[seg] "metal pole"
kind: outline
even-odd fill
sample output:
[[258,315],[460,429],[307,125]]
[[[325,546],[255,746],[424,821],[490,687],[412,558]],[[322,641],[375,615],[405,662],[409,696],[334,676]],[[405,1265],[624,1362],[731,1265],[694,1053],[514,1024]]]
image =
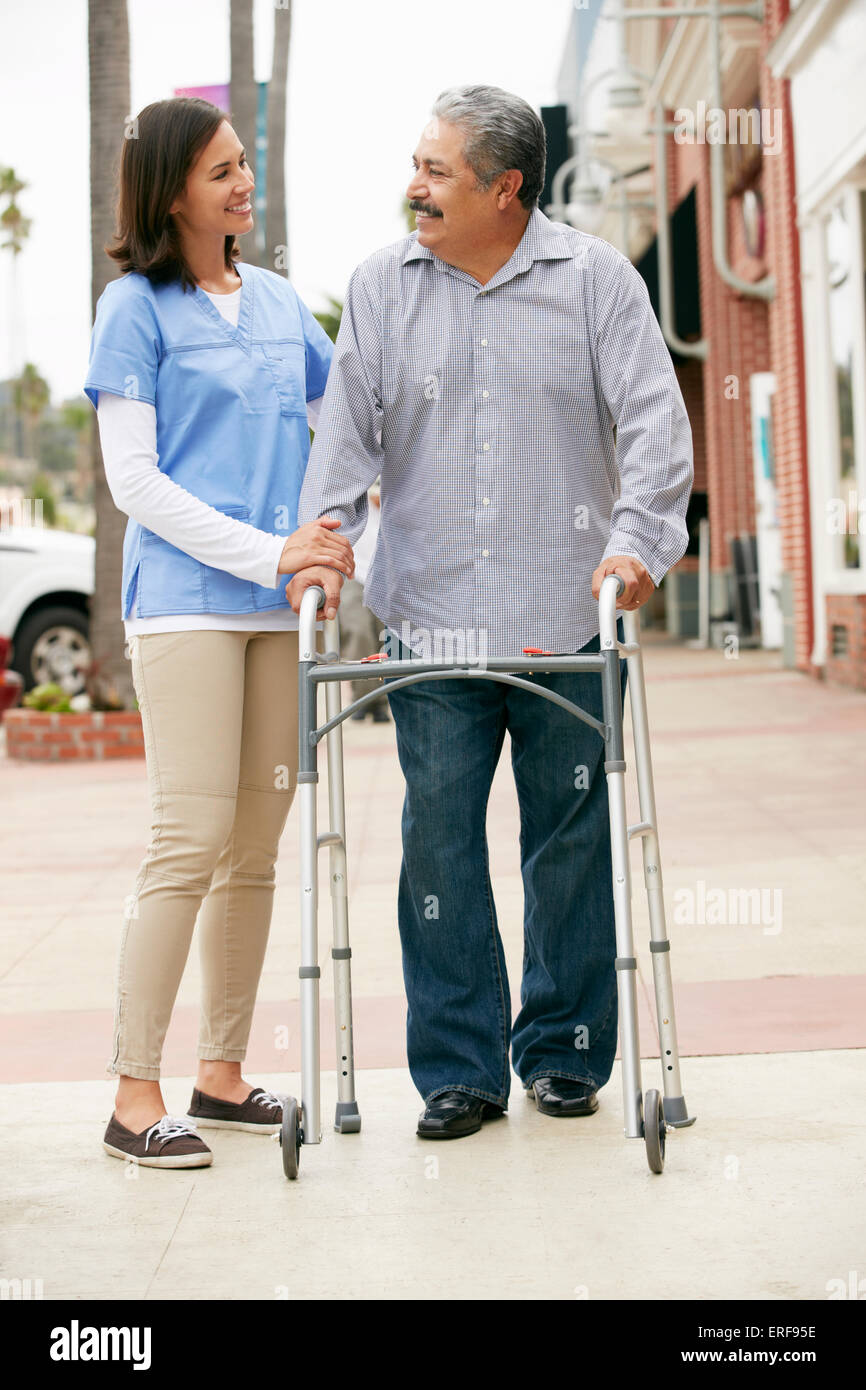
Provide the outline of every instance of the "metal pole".
[[[351,950],[349,942],[347,860],[342,725],[340,721],[327,734],[330,833],[319,837],[317,843],[329,845],[333,933],[332,957],[333,961],[337,1080],[337,1098],[334,1127],[340,1133],[357,1132],[360,1128],[360,1117],[355,1096],[351,983]],[[326,717],[329,722],[341,713],[341,682],[335,681],[326,683]],[[325,647],[339,659],[340,638],[338,617],[324,622]]]
[[692,649],[705,651],[709,646],[710,607],[709,562],[709,518],[700,518],[698,533],[698,546],[699,550],[698,563],[698,636],[688,640],[686,645]]
[[619,575],[609,575],[602,582],[599,598],[600,644],[606,662],[602,677],[604,716],[606,727],[604,768],[608,787],[613,896],[615,917],[617,982],[623,1094],[624,1135],[637,1138],[643,1137],[642,1091],[636,986],[637,964],[634,952],[631,910],[631,888],[625,784],[625,771],[619,643],[617,639],[615,601],[626,585]]
[[316,726],[316,704],[317,688],[308,678],[308,672],[315,664],[316,607],[325,600],[324,590],[312,585],[303,595],[299,620],[299,748],[298,784],[300,837],[300,882],[301,960],[299,979],[301,1026],[301,1127],[304,1145],[321,1143],[320,1094],[318,919],[317,830],[317,794],[316,745],[312,736]]
[[682,1092],[670,960],[670,945],[666,928],[662,875],[659,849],[642,655],[639,638],[639,615],[637,611],[628,611],[623,614],[626,641],[630,649],[627,656],[628,682],[641,820],[630,833],[641,835],[644,877],[648,901],[650,924],[650,945],[655,993],[658,1033],[664,1085],[664,1110],[666,1123],[688,1124],[694,1122],[688,1116]]

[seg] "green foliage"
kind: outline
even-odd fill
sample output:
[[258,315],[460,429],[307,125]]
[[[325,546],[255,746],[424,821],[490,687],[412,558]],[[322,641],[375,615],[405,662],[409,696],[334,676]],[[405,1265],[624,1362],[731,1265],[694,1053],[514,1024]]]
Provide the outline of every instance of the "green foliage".
[[340,325],[344,303],[332,296],[328,296],[331,306],[331,310],[317,312],[314,316],[334,343],[335,342]]
[[8,249],[14,257],[20,253],[29,235],[32,221],[24,216],[16,201],[16,195],[29,186],[17,177],[13,169],[8,167],[0,167],[0,198],[8,200],[0,215],[0,225],[6,237],[0,244],[3,249]]
[[90,426],[93,418],[93,409],[85,396],[65,401],[60,408],[60,415],[67,428],[77,435],[89,435]]
[[410,234],[416,231],[417,227],[415,212],[411,209],[408,197],[404,194],[401,207],[401,211]]
[[28,362],[24,366],[20,376],[12,380],[13,400],[17,408],[30,417],[38,419],[50,403],[50,388],[33,363]]
[[62,687],[54,683],[45,683],[35,687],[21,698],[23,705],[31,709],[47,712],[67,712],[71,709],[69,696]]
[[42,511],[43,523],[48,526],[55,526],[57,521],[55,497],[49,479],[42,473],[36,475],[33,485],[33,500],[41,499],[43,504]]
[[75,469],[77,462],[77,445],[75,433],[63,419],[54,411],[39,421],[36,433],[36,442],[35,453],[40,469],[49,472],[63,472]]

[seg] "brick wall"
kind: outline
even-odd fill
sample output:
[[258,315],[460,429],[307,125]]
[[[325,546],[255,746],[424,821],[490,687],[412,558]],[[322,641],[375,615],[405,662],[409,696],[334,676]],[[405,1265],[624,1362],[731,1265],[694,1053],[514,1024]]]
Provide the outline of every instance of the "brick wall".
[[[795,665],[809,671],[813,631],[802,316],[801,311],[799,241],[796,225],[794,150],[788,80],[776,78],[761,64],[759,103],[773,113],[778,152],[764,156],[757,188],[763,196],[766,232],[764,258],[749,257],[743,242],[740,196],[729,197],[726,205],[728,260],[736,274],[752,282],[772,273],[777,283],[773,301],[742,297],[721,279],[712,256],[709,144],[667,142],[669,214],[694,187],[696,198],[699,286],[703,337],[708,341],[708,359],[677,370],[692,425],[695,450],[695,489],[707,490],[712,572],[724,572],[732,567],[727,537],[756,530],[749,379],[754,372],[772,371],[777,379],[773,407],[773,436],[779,516],[782,529],[782,560],[793,597]],[[789,0],[767,0],[766,17],[759,38],[762,55],[782,27],[789,13]],[[664,119],[673,121],[674,111],[668,108]]]
[[[671,212],[694,187],[698,238],[698,268],[702,334],[708,343],[708,356],[703,363],[696,361],[678,372],[692,425],[695,453],[695,489],[707,490],[710,527],[711,570],[726,571],[731,565],[727,536],[755,530],[754,498],[748,377],[752,372],[770,370],[766,304],[761,301],[741,298],[720,279],[712,258],[709,144],[669,142],[667,148],[669,167],[668,205]],[[739,255],[739,203],[728,205],[728,255],[737,272],[755,280],[762,277],[764,266],[752,261],[750,273]],[[665,110],[665,121],[673,121],[674,109]]]
[[7,712],[3,720],[6,737],[7,757],[23,760],[54,761],[140,757],[145,755],[141,717],[138,711],[95,712],[78,714],[66,713],[51,713],[26,709],[14,709]]
[[[780,114],[781,149],[763,160],[768,261],[776,281],[776,296],[769,306],[770,362],[777,381],[773,404],[773,425],[778,509],[782,533],[782,568],[790,577],[793,604],[795,667],[808,672],[814,637],[811,576],[812,564],[809,503],[806,409],[799,233],[796,227],[794,137],[790,99],[790,81],[775,78],[765,64],[761,68],[761,105]],[[766,0],[761,46],[762,55],[787,21],[790,0]]]
[[[866,595],[827,595],[825,600],[827,631],[827,658],[824,673],[828,680],[866,691]],[[844,648],[838,655],[833,651],[838,644]]]
[[[709,347],[703,374],[710,529],[711,569],[717,572],[731,568],[728,536],[755,532],[755,519],[749,379],[754,372],[771,370],[765,302],[740,296],[720,278],[712,257],[709,145],[697,147],[701,170],[696,189],[702,330]],[[727,202],[729,260],[739,273],[735,254],[740,202]],[[762,279],[761,267],[749,278]]]

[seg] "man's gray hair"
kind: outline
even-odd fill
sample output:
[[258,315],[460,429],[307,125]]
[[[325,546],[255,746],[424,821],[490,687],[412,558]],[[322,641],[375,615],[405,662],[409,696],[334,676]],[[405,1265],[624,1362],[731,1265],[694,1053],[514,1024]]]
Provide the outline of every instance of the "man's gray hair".
[[517,196],[525,208],[533,210],[544,186],[546,151],[545,128],[540,118],[529,104],[516,95],[493,86],[473,85],[447,89],[436,98],[432,115],[461,129],[465,135],[464,157],[481,187],[487,190],[498,175],[509,169],[518,169],[523,175],[523,182]]

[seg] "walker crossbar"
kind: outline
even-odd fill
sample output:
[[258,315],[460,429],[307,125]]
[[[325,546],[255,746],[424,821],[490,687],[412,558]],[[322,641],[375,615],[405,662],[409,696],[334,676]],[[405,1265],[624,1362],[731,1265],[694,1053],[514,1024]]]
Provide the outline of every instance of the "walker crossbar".
[[[395,690],[428,678],[428,672],[433,672],[436,679],[488,679],[526,689],[555,703],[595,729],[605,739],[608,733],[605,725],[580,707],[555,692],[514,676],[492,673],[486,670],[444,670],[424,663],[424,670],[419,673],[413,661],[389,661],[387,667],[380,667],[380,672],[389,677],[389,690]],[[360,697],[341,710],[340,714],[317,729],[310,731],[310,738],[314,743],[353,712],[379,696],[382,692],[378,690],[365,697]],[[359,677],[346,677],[342,665],[321,667],[310,672],[310,680],[329,681],[343,679],[364,678],[369,671],[369,667],[362,669]],[[403,671],[408,669],[416,672],[398,679],[390,680],[392,671]]]
[[[682,1093],[657,828],[638,613],[623,611],[625,642],[617,640],[615,600],[626,584],[616,573],[603,579],[599,596],[600,654],[553,655],[544,652],[520,657],[445,662],[383,659],[376,672],[395,690],[426,679],[489,679],[527,690],[559,706],[595,729],[604,742],[611,834],[612,882],[616,931],[616,973],[619,1007],[625,1136],[644,1138],[651,1170],[663,1171],[666,1131],[692,1124]],[[316,613],[326,602],[323,588],[313,585],[303,593],[299,627],[299,770],[301,901],[300,999],[302,1042],[302,1102],[299,1110],[292,1097],[284,1107],[281,1140],[286,1176],[297,1177],[300,1145],[321,1143],[320,1096],[318,920],[318,849],[327,845],[330,851],[338,1095],[335,1128],[342,1133],[359,1131],[361,1120],[355,1099],[342,743],[342,724],[348,716],[381,696],[380,688],[340,708],[340,682],[372,677],[368,662],[340,662],[338,618],[324,622],[327,653],[315,651]],[[650,945],[664,1091],[642,1093],[636,987],[637,966],[633,945],[629,840],[640,837],[650,922]],[[594,670],[602,677],[603,722],[556,692],[514,674]],[[626,659],[641,820],[630,827],[627,822],[620,661]],[[330,831],[317,835],[317,789],[316,748],[327,737]],[[317,684],[326,687],[326,722],[317,728]]]

